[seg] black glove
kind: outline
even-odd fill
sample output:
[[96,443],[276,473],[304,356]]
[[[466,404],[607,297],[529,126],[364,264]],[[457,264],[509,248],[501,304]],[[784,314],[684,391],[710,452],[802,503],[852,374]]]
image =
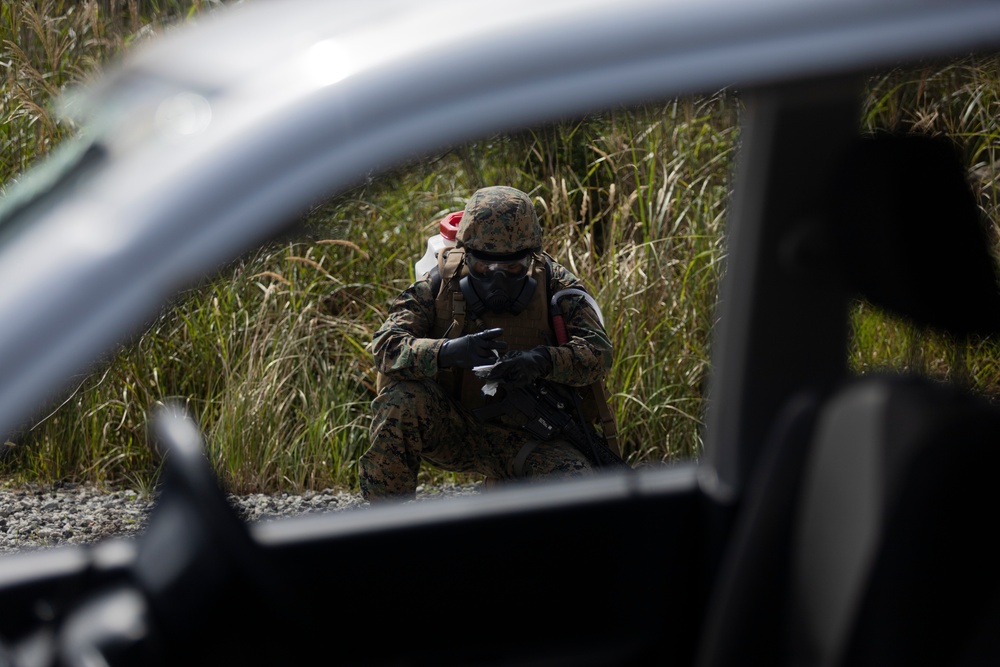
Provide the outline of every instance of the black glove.
[[495,380],[503,380],[517,386],[527,385],[537,379],[547,376],[551,371],[553,365],[548,350],[544,347],[536,347],[525,351],[513,351],[503,356],[489,373],[486,379]]
[[461,368],[472,368],[476,366],[495,364],[497,357],[493,350],[502,351],[507,349],[507,343],[501,340],[495,340],[504,334],[502,328],[494,328],[477,333],[446,341],[439,351],[438,356],[438,366],[442,368],[456,367]]

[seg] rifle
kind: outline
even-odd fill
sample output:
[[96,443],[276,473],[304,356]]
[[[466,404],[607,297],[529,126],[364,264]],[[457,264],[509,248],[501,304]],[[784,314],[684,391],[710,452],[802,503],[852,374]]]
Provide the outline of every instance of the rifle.
[[504,394],[490,404],[472,411],[477,418],[485,422],[503,415],[522,415],[528,419],[521,427],[539,441],[549,441],[559,437],[566,440],[585,456],[596,467],[630,467],[623,459],[610,449],[591,424],[587,423],[582,416],[581,399],[577,393],[545,380],[538,380],[518,387],[506,382],[500,381],[497,389]]

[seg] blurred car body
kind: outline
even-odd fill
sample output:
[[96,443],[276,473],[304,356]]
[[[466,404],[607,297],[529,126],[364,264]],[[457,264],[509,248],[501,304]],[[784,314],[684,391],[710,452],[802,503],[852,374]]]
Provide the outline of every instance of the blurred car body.
[[[915,659],[996,660],[998,646],[983,635],[996,619],[997,575],[973,567],[958,582],[933,582],[913,619],[895,609],[875,574],[910,576],[913,587],[961,561],[895,565],[894,554],[933,551],[935,520],[924,523],[931,536],[899,535],[894,518],[911,506],[907,476],[874,454],[902,422],[948,405],[940,420],[890,450],[924,452],[923,433],[964,433],[974,456],[992,456],[980,443],[995,425],[992,412],[969,398],[888,379],[862,384],[846,372],[847,291],[801,269],[853,261],[829,235],[840,214],[830,204],[830,189],[852,165],[863,76],[889,66],[1000,48],[1000,4],[983,0],[944,3],[927,0],[508,2],[504,6],[456,1],[339,3],[294,0],[247,3],[145,45],[90,90],[66,100],[81,137],[12,191],[0,214],[0,266],[19,278],[18,289],[0,292],[0,430],[10,429],[88,363],[154,315],[170,295],[295,222],[309,205],[411,157],[497,132],[638,102],[734,87],[747,103],[736,189],[729,213],[729,262],[719,310],[703,461],[450,501],[246,526],[236,522],[199,458],[199,435],[182,415],[163,415],[159,438],[174,454],[157,512],[140,543],[64,549],[0,560],[0,634],[13,664],[79,664],[99,655],[110,664],[304,661],[319,653],[349,664],[742,664],[761,660],[802,664],[899,663]],[[975,518],[996,499],[948,493],[958,514]],[[465,602],[438,604],[420,599],[427,581],[452,588]],[[961,620],[936,637],[925,628],[936,607]],[[985,592],[972,605],[951,595],[973,584]],[[885,407],[899,396],[910,409],[906,420]],[[826,452],[858,451],[846,462]]]

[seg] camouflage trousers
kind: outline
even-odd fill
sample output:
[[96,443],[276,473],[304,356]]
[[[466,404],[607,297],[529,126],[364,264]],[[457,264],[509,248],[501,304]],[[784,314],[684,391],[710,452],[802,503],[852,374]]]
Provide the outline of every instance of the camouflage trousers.
[[370,449],[360,459],[359,481],[362,494],[368,500],[391,498],[407,499],[415,496],[419,468],[422,460],[447,471],[481,474],[502,480],[560,475],[577,476],[588,473],[593,468],[586,458],[568,442],[556,441],[536,443],[520,429],[482,422],[449,396],[432,380],[401,381],[384,388],[372,404],[373,418]]

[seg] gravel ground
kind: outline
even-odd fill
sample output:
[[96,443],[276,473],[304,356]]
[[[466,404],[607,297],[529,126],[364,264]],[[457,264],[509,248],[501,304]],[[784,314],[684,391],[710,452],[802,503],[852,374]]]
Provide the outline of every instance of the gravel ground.
[[[52,547],[64,544],[86,544],[111,536],[132,537],[142,532],[154,503],[152,498],[143,496],[131,490],[101,491],[91,486],[66,484],[46,487],[30,487],[13,490],[0,489],[0,553]],[[254,522],[309,513],[342,511],[367,506],[358,494],[344,492],[325,491],[296,494],[230,496],[230,503],[245,521]],[[445,496],[477,494],[479,484],[462,486],[419,487],[416,501]]]

